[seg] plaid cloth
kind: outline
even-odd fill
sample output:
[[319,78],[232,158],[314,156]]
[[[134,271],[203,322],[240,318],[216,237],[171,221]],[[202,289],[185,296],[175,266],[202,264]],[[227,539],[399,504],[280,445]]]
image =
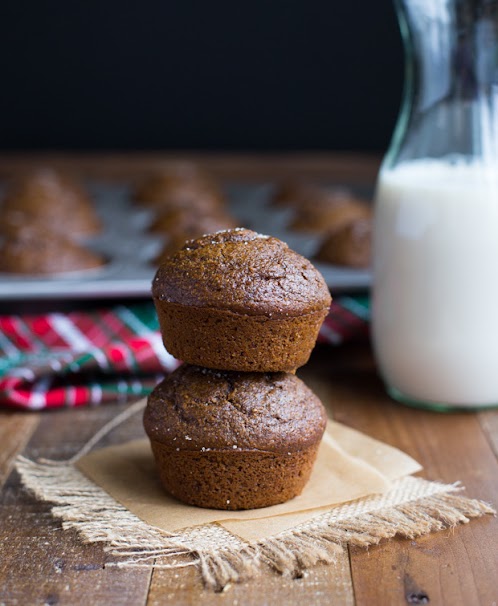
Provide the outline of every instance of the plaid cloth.
[[[66,406],[95,405],[112,401],[125,401],[147,395],[166,373],[180,365],[163,347],[153,303],[142,303],[130,306],[117,306],[110,309],[63,314],[57,313],[34,316],[0,316],[0,406],[36,410]],[[336,345],[346,340],[364,337],[368,334],[369,302],[367,297],[338,297],[332,304],[330,312],[320,332],[318,341]]]

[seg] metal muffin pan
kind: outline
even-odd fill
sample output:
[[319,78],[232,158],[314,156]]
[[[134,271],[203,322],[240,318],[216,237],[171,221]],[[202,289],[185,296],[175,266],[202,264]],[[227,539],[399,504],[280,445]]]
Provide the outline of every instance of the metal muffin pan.
[[[153,261],[163,245],[164,238],[146,232],[154,213],[132,202],[130,188],[125,185],[115,184],[91,183],[87,187],[104,227],[102,234],[84,243],[87,247],[102,254],[108,263],[101,268],[47,276],[31,276],[7,273],[0,273],[0,300],[39,299],[87,299],[129,297],[141,297],[150,295],[151,282],[156,268]],[[272,184],[255,184],[229,183],[224,187],[229,203],[229,210],[242,225],[258,232],[275,236],[287,242],[290,247],[312,260],[319,244],[319,239],[312,235],[298,233],[285,229],[292,212],[288,209],[276,209],[269,204],[273,188]],[[371,285],[371,271],[337,267],[313,261],[333,292],[366,289]]]

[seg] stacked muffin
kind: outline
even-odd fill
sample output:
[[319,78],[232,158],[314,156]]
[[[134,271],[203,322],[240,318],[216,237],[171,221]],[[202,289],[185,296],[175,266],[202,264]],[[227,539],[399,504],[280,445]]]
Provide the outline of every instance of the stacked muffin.
[[150,396],[144,417],[144,427],[150,439],[162,483],[171,494],[188,504],[219,509],[248,509],[281,503],[299,494],[308,480],[326,424],[326,414],[320,401],[294,373],[308,359],[330,304],[330,296],[323,278],[308,260],[291,250],[280,240],[243,229],[235,229],[204,236],[188,243],[159,267],[153,282],[152,292],[158,315],[164,344],[170,353],[186,363],[158,385]]

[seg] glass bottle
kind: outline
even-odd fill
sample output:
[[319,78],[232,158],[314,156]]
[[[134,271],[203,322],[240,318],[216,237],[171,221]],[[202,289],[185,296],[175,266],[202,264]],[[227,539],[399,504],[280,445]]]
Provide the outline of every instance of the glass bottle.
[[405,47],[405,85],[402,106],[391,144],[380,169],[375,197],[374,242],[374,280],[372,304],[372,336],[377,363],[390,395],[404,403],[441,410],[498,406],[498,0],[394,0]]

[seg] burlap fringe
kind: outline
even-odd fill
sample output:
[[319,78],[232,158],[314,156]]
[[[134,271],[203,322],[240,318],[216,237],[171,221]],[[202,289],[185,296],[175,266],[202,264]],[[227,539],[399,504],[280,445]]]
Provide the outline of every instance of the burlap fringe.
[[174,568],[193,565],[198,568],[206,585],[216,591],[221,591],[226,585],[254,577],[263,566],[268,566],[281,574],[296,578],[302,576],[303,571],[318,563],[332,564],[346,544],[366,548],[397,535],[412,539],[427,533],[469,522],[472,518],[495,513],[494,509],[484,502],[454,494],[461,489],[458,485],[443,485],[415,478],[406,478],[404,482],[423,483],[421,489],[412,486],[410,500],[404,502],[397,496],[391,505],[382,506],[382,499],[369,511],[363,503],[358,507],[348,505],[341,507],[342,515],[326,513],[281,534],[249,544],[216,524],[186,529],[172,535],[148,525],[125,508],[73,466],[50,462],[38,463],[19,456],[16,466],[24,485],[40,499],[53,503],[52,514],[62,520],[63,528],[77,530],[85,543],[104,542],[106,551],[115,559],[106,565],[138,567]]

